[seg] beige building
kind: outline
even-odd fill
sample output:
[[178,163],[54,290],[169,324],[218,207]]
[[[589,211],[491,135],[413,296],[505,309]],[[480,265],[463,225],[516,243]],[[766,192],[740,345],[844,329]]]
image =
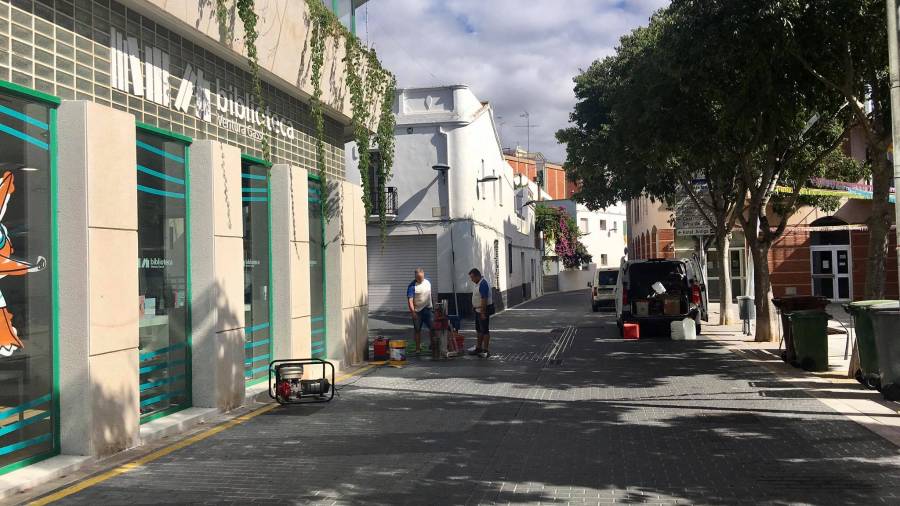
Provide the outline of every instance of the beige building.
[[[212,2],[201,0],[93,0],[54,3],[26,0],[0,3],[0,221],[0,343],[0,473],[6,486],[38,466],[43,472],[138,445],[215,413],[242,405],[249,394],[265,390],[269,362],[275,358],[317,357],[333,361],[339,369],[363,360],[367,335],[366,225],[360,187],[344,180],[344,146],[350,136],[351,112],[343,69],[343,44],[327,42],[324,75],[326,177],[316,173],[314,127],[310,110],[310,59],[299,57],[310,45],[305,2],[290,0],[256,0],[263,105],[256,100],[239,26],[220,29]],[[264,136],[271,146],[270,160],[262,160]]]

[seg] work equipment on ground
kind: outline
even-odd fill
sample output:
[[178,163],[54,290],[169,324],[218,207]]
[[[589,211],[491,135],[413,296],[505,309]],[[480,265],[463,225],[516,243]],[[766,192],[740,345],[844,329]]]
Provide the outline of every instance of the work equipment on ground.
[[634,323],[623,323],[623,335],[624,339],[629,340],[638,340],[640,337],[640,332],[639,325]]
[[389,352],[389,340],[383,337],[379,337],[373,342],[372,355],[372,360],[376,362],[384,362],[388,361],[390,357]]
[[[300,359],[285,359],[272,361],[269,365],[269,396],[281,405],[290,404],[317,403],[332,401],[334,395],[335,371],[333,363],[317,358],[302,358]],[[321,366],[321,375],[317,374],[319,366]],[[303,379],[306,372],[309,378]]]
[[390,347],[390,357],[389,364],[394,367],[407,365],[407,358],[406,347],[407,345],[406,340],[395,339],[390,341],[389,345]]
[[670,335],[672,340],[697,340],[695,320],[688,318],[686,319],[673,321],[670,325]]

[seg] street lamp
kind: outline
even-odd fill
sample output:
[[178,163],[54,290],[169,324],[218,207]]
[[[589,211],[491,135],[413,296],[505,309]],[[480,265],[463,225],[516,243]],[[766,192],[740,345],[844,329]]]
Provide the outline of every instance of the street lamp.
[[495,175],[491,175],[477,180],[477,183],[479,183],[494,182],[499,180],[499,177]]
[[455,247],[453,230],[454,226],[450,216],[450,194],[449,181],[446,176],[451,167],[446,164],[434,164],[431,169],[439,172],[444,178],[447,194],[447,210],[446,215],[442,217],[441,221],[449,224],[450,234],[451,256],[451,263],[452,267],[451,280],[452,291],[454,300],[454,307],[457,317],[459,314],[459,307],[458,296],[455,283],[456,279]]

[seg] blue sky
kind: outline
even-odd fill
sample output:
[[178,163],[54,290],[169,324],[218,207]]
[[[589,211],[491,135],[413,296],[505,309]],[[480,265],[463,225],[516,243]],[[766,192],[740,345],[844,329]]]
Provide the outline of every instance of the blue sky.
[[532,117],[531,146],[533,151],[543,151],[550,160],[564,161],[566,149],[555,141],[554,132],[566,126],[574,101],[572,78],[594,60],[611,54],[620,36],[647,22],[652,12],[667,4],[668,0],[372,0],[360,8],[357,34],[375,48],[384,64],[396,74],[401,87],[467,83],[479,99],[490,101],[495,109],[504,146],[526,145],[525,120],[519,116],[527,109]]

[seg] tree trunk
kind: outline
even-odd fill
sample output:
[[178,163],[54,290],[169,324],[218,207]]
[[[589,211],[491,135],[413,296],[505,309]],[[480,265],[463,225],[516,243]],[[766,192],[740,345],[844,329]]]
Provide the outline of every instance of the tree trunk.
[[727,325],[733,323],[732,285],[731,283],[732,279],[730,271],[730,235],[729,231],[717,231],[716,240],[716,245],[719,264],[720,304],[720,308],[719,325]]
[[888,162],[885,156],[881,156],[875,156],[872,166],[873,186],[873,196],[870,215],[867,221],[869,235],[868,254],[866,265],[865,299],[885,299],[885,281],[892,207],[888,199],[889,189],[892,185],[893,179],[892,167]]
[[775,340],[775,333],[773,327],[773,317],[774,313],[771,301],[770,273],[768,259],[770,244],[759,241],[753,241],[757,243],[750,248],[754,264],[754,292],[756,311],[756,319],[755,342],[771,342]]

